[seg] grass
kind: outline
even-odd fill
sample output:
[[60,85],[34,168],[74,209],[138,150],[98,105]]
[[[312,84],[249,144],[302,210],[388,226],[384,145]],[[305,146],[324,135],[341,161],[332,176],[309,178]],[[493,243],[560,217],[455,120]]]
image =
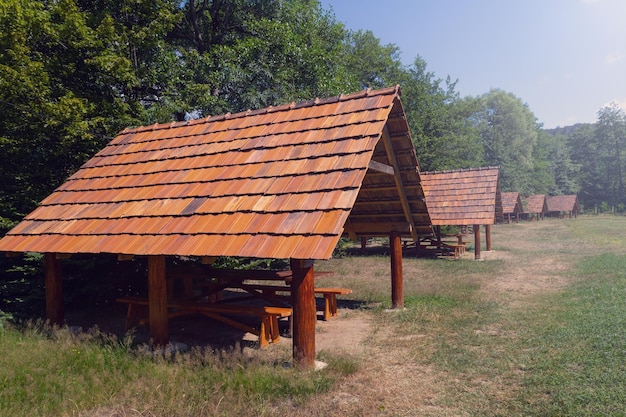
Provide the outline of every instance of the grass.
[[[154,358],[139,353],[129,340],[94,332],[75,334],[66,329],[50,329],[38,323],[20,327],[5,323],[0,328],[0,415],[23,416],[280,416],[407,416],[587,416],[626,415],[626,272],[626,243],[622,239],[626,217],[582,217],[575,220],[550,220],[492,227],[494,252],[483,262],[473,261],[471,256],[458,261],[405,258],[403,266],[405,281],[405,310],[389,313],[388,256],[349,257],[320,262],[317,269],[337,271],[325,284],[351,287],[355,310],[341,312],[346,321],[364,316],[372,328],[359,353],[324,350],[318,355],[329,367],[320,372],[302,372],[283,366],[292,356],[288,346],[276,346],[252,356],[239,350],[217,351],[200,350]],[[327,335],[331,330],[322,329],[319,335]]]
[[586,416],[626,414],[626,346],[624,331],[626,323],[626,302],[623,297],[626,292],[626,256],[605,253],[581,260],[576,266],[576,272],[581,278],[580,282],[559,295],[556,303],[546,308],[552,318],[542,326],[535,326],[533,338],[526,334],[526,339],[536,341],[535,350],[538,354],[528,359],[533,371],[525,380],[524,390],[520,395],[520,404],[528,404],[522,408],[530,414],[534,408],[542,409],[542,415],[571,415]]
[[329,359],[329,373],[302,373],[272,361],[266,362],[249,358],[237,351],[215,352],[196,350],[192,352],[153,357],[141,353],[126,342],[95,332],[76,336],[67,329],[51,329],[39,324],[30,324],[22,330],[12,327],[4,328],[0,342],[0,350],[4,353],[0,359],[0,415],[15,416],[61,416],[78,415],[86,410],[103,408],[130,415],[220,415],[219,404],[225,405],[224,415],[243,412],[243,415],[264,415],[267,404],[277,399],[290,400],[296,405],[316,393],[328,391],[337,377],[353,373],[358,365],[340,357]]

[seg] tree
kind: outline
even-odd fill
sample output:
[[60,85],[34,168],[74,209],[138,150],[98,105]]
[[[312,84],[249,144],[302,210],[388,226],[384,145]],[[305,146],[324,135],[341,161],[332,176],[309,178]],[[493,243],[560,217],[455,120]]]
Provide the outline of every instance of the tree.
[[399,48],[394,44],[381,45],[380,40],[370,31],[351,31],[347,33],[345,42],[346,46],[342,59],[346,68],[346,76],[355,91],[359,89],[370,88],[384,88],[398,83],[401,75],[404,71],[400,58]]
[[586,207],[596,207],[607,201],[605,198],[606,180],[604,167],[604,158],[599,151],[596,135],[596,124],[581,125],[567,135],[567,143],[570,157],[574,164],[579,167],[578,176],[578,181],[580,188],[578,195],[581,204]]
[[426,71],[427,64],[421,57],[417,57],[412,65],[401,74],[398,80],[402,87],[403,94],[402,99],[420,164],[422,170],[426,171],[476,167],[482,163],[482,154],[476,131],[473,126],[469,116],[475,112],[474,103],[467,100],[460,100],[459,95],[455,90],[456,82],[451,81],[449,77],[444,81],[437,78],[433,72]]
[[536,144],[539,127],[536,123],[536,118],[527,106],[515,95],[493,88],[490,92],[480,97],[479,102],[480,110],[475,116],[482,140],[484,160],[489,165],[501,167],[501,183],[503,189],[517,191],[528,195],[532,190],[533,156],[533,150]]
[[607,201],[611,204],[621,205],[622,209],[626,204],[626,196],[624,190],[624,184],[623,151],[626,141],[626,115],[616,103],[612,103],[599,110],[598,115],[598,121],[596,125],[596,135],[598,142],[598,150],[605,156],[606,182]]

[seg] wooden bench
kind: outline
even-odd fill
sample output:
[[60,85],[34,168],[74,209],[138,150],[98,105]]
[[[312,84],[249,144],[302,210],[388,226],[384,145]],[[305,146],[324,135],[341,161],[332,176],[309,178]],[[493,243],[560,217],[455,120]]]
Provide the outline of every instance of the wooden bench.
[[[315,294],[322,294],[324,298],[323,320],[328,320],[333,317],[337,316],[338,312],[337,301],[336,296],[351,294],[352,290],[348,288],[328,287],[319,287],[314,289]],[[287,293],[291,293],[291,287],[287,286],[254,284],[241,284],[238,287],[247,291],[261,296],[271,302],[279,302],[281,299],[277,297],[277,293],[282,292]],[[283,298],[283,303],[285,303]]]
[[[278,323],[278,319],[291,316],[292,312],[291,308],[287,307],[261,306],[214,303],[203,303],[184,301],[169,301],[167,305],[168,309],[168,318],[172,318],[195,314],[200,314],[253,334],[257,335],[261,347],[267,347],[270,341],[276,344],[280,339],[280,335]],[[122,297],[115,300],[118,302],[128,304],[126,323],[126,330],[141,324],[148,324],[148,299],[140,297]],[[230,318],[228,315],[237,315],[254,316],[260,319],[259,328],[253,327]]]
[[466,251],[466,247],[465,243],[460,244],[456,243],[442,242],[441,244],[441,248],[449,250],[453,254],[455,259],[458,258]]

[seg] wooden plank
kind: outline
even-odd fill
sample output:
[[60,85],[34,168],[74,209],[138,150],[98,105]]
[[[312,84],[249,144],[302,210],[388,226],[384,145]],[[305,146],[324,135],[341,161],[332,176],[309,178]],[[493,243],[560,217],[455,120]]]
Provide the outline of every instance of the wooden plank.
[[345,233],[366,233],[370,232],[376,234],[382,233],[388,236],[389,230],[395,230],[406,234],[410,234],[410,224],[401,222],[369,223],[356,223],[352,222],[348,227],[346,224]]
[[60,325],[63,323],[64,319],[63,293],[62,284],[61,264],[55,253],[45,253],[44,257],[45,269],[45,288],[46,310],[46,318],[51,324]]
[[394,175],[394,168],[388,165],[372,160],[370,160],[369,163],[368,168],[385,174]]
[[418,236],[416,232],[415,224],[413,218],[402,179],[400,173],[398,162],[395,155],[391,138],[390,138],[388,129],[385,125],[382,135],[382,138],[389,162],[391,161],[395,172],[398,174],[393,176],[396,184],[398,194],[399,194],[403,210],[407,221],[411,226],[411,232],[414,242],[418,242]]
[[[361,187],[361,191],[362,190],[370,192],[390,191],[394,191],[398,188],[397,187],[393,185],[364,185]],[[421,187],[417,185],[406,185],[408,186],[404,186],[405,190],[412,189],[416,189],[420,191]]]

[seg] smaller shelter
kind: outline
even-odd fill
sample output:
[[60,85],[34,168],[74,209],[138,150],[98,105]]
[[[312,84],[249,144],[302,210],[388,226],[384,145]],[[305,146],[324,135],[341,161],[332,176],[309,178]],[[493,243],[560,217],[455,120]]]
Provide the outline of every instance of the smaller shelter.
[[524,208],[524,213],[527,219],[530,220],[536,219],[537,220],[543,220],[545,215],[548,211],[545,194],[537,194],[529,196],[525,201]]
[[577,195],[564,195],[560,196],[550,196],[546,197],[547,215],[551,217],[557,217],[562,218],[566,216],[570,218],[577,217],[579,210],[579,204],[577,199]]
[[519,192],[502,192],[502,203],[503,213],[504,217],[509,224],[514,220],[518,223],[523,210],[523,204]]
[[486,244],[487,250],[491,250],[490,226],[503,219],[499,174],[499,167],[485,167],[459,170],[425,172],[421,173],[422,186],[426,199],[426,203],[433,226],[473,226],[475,245],[475,259],[480,259],[480,225],[485,225]]

